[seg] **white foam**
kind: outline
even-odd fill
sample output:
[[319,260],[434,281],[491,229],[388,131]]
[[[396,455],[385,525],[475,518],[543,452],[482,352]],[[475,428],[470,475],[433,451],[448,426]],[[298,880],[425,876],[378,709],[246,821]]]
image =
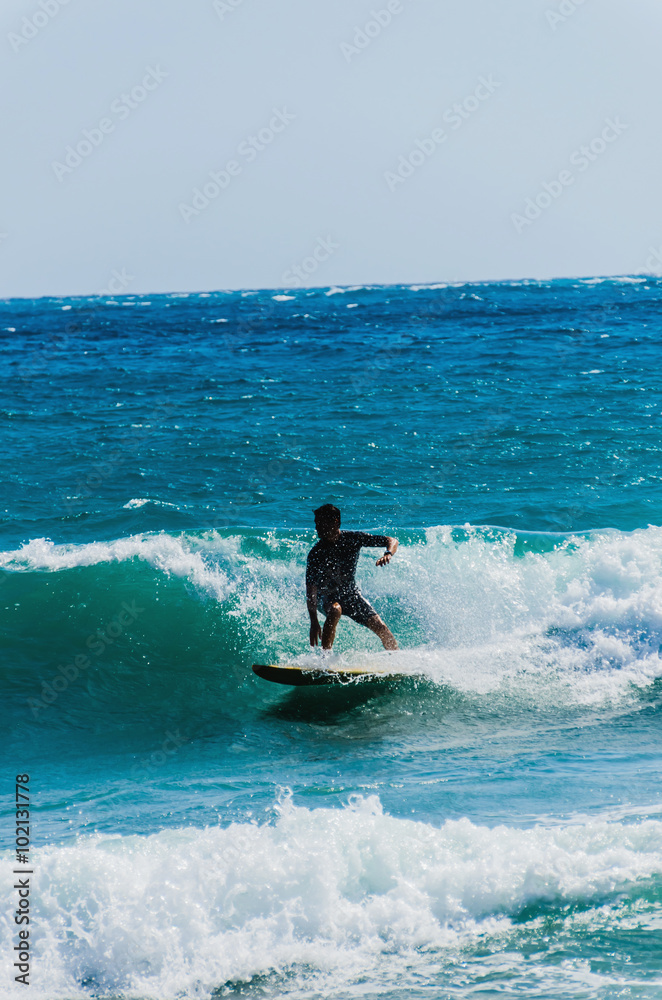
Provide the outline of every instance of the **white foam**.
[[[390,567],[375,567],[375,552],[365,549],[359,560],[358,580],[365,595],[393,629],[403,648],[397,653],[384,654],[374,634],[350,621],[342,620],[334,649],[338,665],[374,663],[410,674],[423,674],[432,681],[478,697],[494,692],[535,702],[591,704],[632,698],[662,675],[662,528],[652,527],[631,532],[607,531],[559,539],[555,548],[516,555],[516,534],[507,530],[441,527],[430,528],[417,542],[402,544]],[[183,578],[202,593],[229,604],[230,613],[239,617],[253,639],[252,655],[266,655],[286,662],[311,660],[304,590],[305,559],[313,537],[221,535],[211,530],[202,535],[144,533],[113,541],[57,545],[45,538],[35,539],[16,550],[0,553],[0,567],[16,571],[59,571],[102,563],[140,559],[158,571]]]
[[[31,996],[41,998],[118,994],[128,997],[207,997],[225,982],[300,967],[335,976],[388,975],[416,958],[432,966],[456,950],[503,934],[526,905],[549,904],[559,909],[581,903],[585,932],[632,883],[662,876],[662,822],[653,819],[624,824],[601,819],[528,829],[478,826],[465,819],[434,825],[384,815],[377,797],[357,798],[344,809],[304,809],[284,800],[273,824],[242,823],[223,828],[169,830],[150,836],[84,836],[70,845],[36,850],[33,911],[39,935],[39,960],[34,962]],[[4,955],[10,954],[14,927],[6,917],[0,935]],[[12,890],[6,880],[2,890],[3,914],[13,910]]]
[[177,509],[177,505],[169,502],[148,498],[133,498],[123,505],[123,509],[136,509],[150,503],[157,506]]
[[50,539],[38,538],[26,543],[16,550],[0,553],[0,567],[15,571],[36,570],[56,572],[83,566],[91,566],[109,562],[122,562],[137,558],[147,563],[156,570],[186,579],[202,590],[221,600],[228,594],[228,577],[222,569],[206,562],[195,539],[187,539],[186,535],[174,536],[162,532],[139,534],[108,542],[94,542],[79,544],[54,544]]
[[416,292],[421,291],[444,289],[448,287],[460,287],[466,283],[460,282],[453,283],[451,282],[439,282],[432,284],[421,284],[408,286],[408,290]]
[[367,291],[373,290],[381,286],[367,285],[356,285],[354,286],[331,286],[324,294],[328,296],[335,294],[344,294],[348,292]]
[[[389,568],[376,568],[370,550],[360,558],[358,576],[363,592],[392,627],[403,647],[398,653],[384,654],[372,634],[350,622],[340,622],[334,665],[370,664],[411,674],[423,674],[435,682],[480,695],[501,690],[505,696],[554,705],[561,701],[586,704],[630,698],[662,676],[662,528],[652,527],[631,533],[603,532],[587,537],[560,538],[554,550],[515,556],[516,535],[512,532],[465,529],[463,539],[456,539],[451,526],[428,529],[424,541],[402,546]],[[248,615],[257,630],[272,637],[270,648],[291,661],[293,648],[302,650],[297,662],[315,662],[314,655],[305,651],[306,622],[303,604],[303,567],[307,545],[302,541],[285,546],[267,562],[249,559],[252,582],[248,588],[237,578],[238,613]]]
[[580,283],[586,285],[596,285],[605,283],[626,284],[635,284],[644,283],[648,280],[646,277],[638,276],[623,275],[621,276],[609,276],[579,279]]

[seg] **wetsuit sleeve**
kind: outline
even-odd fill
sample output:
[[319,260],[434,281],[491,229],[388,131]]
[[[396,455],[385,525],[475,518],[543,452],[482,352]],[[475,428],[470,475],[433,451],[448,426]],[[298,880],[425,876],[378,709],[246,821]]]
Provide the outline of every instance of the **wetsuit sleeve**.
[[388,544],[388,540],[387,536],[379,535],[375,535],[363,532],[355,532],[354,534],[357,544],[362,547],[377,547],[382,546],[386,547]]

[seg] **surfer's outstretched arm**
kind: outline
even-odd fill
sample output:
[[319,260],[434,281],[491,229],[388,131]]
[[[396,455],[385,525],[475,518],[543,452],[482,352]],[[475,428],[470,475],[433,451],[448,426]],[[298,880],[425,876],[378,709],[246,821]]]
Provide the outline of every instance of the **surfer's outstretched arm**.
[[399,543],[397,538],[385,536],[386,544],[386,553],[376,561],[376,566],[388,565],[392,557],[397,551]]

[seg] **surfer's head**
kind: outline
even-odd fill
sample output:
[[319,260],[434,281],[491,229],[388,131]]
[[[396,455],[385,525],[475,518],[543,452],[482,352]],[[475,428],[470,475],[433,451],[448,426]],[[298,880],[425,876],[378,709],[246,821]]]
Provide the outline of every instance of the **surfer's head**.
[[336,540],[339,534],[341,521],[341,517],[340,510],[332,504],[326,504],[314,510],[315,520],[315,524],[318,535],[324,541],[332,542]]

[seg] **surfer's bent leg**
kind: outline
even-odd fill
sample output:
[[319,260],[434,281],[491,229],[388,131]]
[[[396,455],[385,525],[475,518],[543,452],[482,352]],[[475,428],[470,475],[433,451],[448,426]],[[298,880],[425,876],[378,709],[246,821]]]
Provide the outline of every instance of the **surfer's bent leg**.
[[388,627],[378,615],[375,615],[368,620],[364,624],[376,634],[381,640],[385,649],[390,650],[396,650],[399,648],[396,640]]
[[381,640],[385,649],[390,650],[395,650],[399,648],[396,639],[372,606],[356,588],[341,595],[342,603],[342,612],[359,624],[367,627],[375,633]]
[[329,650],[332,648],[338,623],[342,614],[342,607],[336,600],[327,606],[326,613],[326,618],[322,632],[322,648]]

